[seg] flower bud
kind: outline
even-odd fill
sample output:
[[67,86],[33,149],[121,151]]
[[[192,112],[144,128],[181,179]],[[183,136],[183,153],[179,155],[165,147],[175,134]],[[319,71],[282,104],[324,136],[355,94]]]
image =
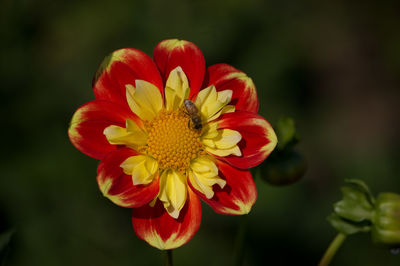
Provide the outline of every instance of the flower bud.
[[306,171],[307,166],[304,156],[296,151],[293,147],[299,142],[299,137],[296,129],[294,120],[289,117],[281,117],[277,123],[276,128],[276,133],[279,140],[277,148],[272,153],[267,161],[266,161],[260,166],[261,176],[266,182],[272,185],[280,186],[293,184],[302,178]]
[[328,220],[335,229],[340,232],[347,235],[363,232],[370,232],[372,223],[371,220],[374,213],[374,204],[375,200],[370,192],[368,187],[363,181],[354,179],[346,180],[348,185],[341,188],[343,196],[342,200],[334,204],[334,211],[328,218]]
[[270,158],[261,165],[261,177],[268,183],[274,185],[288,185],[294,183],[303,177],[306,171],[306,162],[303,156],[294,150],[290,149],[283,152],[278,150],[273,152]]
[[276,128],[276,133],[279,140],[278,144],[277,149],[281,150],[285,150],[287,148],[293,147],[299,141],[299,137],[296,128],[294,120],[290,117],[283,116],[278,120]]
[[374,242],[392,246],[400,247],[400,195],[393,193],[382,193],[377,196],[375,207],[375,213],[373,217],[372,235]]

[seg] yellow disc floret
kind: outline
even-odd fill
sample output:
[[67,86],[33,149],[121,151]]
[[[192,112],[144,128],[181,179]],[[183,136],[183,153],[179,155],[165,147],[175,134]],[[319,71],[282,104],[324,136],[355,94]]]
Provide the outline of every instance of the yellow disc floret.
[[147,154],[157,159],[159,168],[164,169],[171,168],[183,172],[189,168],[190,162],[193,158],[194,160],[202,150],[202,143],[200,139],[200,132],[194,129],[190,125],[190,118],[182,108],[171,112],[165,111],[161,111],[157,117],[151,121],[146,122],[145,126],[148,133]]

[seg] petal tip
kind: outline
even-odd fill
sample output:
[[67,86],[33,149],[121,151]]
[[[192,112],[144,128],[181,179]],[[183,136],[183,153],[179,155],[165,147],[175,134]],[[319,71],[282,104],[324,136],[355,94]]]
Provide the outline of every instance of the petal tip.
[[177,38],[172,38],[174,39],[170,39],[164,40],[159,43],[158,43],[156,47],[161,47],[167,50],[167,51],[171,51],[176,47],[180,46],[183,47],[188,41],[176,39]]
[[267,156],[274,150],[277,145],[278,141],[277,136],[275,132],[271,126],[269,126],[266,136],[270,141],[268,144],[263,147],[262,146],[262,151],[268,154],[267,155]]

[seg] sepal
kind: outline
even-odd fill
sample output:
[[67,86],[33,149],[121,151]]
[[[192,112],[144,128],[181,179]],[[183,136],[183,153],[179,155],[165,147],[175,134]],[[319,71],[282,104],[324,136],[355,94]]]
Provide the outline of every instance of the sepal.
[[294,119],[290,117],[284,116],[279,119],[277,124],[276,131],[278,137],[279,143],[278,141],[277,149],[283,150],[288,147],[293,147],[294,145],[298,143],[299,139],[295,124]]
[[345,219],[341,217],[335,213],[332,213],[327,219],[330,224],[339,232],[343,233],[347,235],[354,234],[360,232],[367,232],[371,230],[371,224],[369,221],[365,221],[361,223],[357,223],[347,219]]
[[328,220],[333,227],[338,231],[347,235],[362,232],[367,232],[371,230],[372,226],[372,219],[374,212],[374,199],[368,187],[363,181],[354,179],[345,180],[349,185],[341,188],[343,199],[333,205],[334,211],[328,218]]
[[369,190],[366,185],[362,181],[358,180],[347,180],[350,186],[346,186],[341,188],[343,196],[342,200],[334,204],[334,212],[339,215],[339,216],[354,222],[361,222],[365,220],[371,220],[373,213],[373,208],[374,208],[372,195],[369,192]]

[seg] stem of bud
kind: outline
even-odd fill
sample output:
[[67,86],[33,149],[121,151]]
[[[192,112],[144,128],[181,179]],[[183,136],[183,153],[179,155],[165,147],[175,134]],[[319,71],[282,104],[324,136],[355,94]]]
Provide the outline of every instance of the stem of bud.
[[328,266],[334,256],[346,238],[348,236],[342,233],[338,233],[336,237],[334,239],[330,244],[323,256],[321,260],[318,265],[321,266]]

